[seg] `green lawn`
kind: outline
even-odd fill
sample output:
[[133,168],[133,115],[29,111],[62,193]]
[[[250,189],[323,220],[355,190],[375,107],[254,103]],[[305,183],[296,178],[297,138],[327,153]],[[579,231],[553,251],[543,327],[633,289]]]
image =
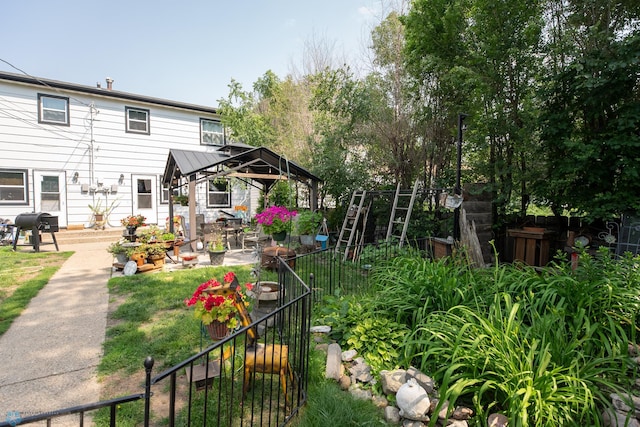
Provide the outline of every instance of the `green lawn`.
[[0,336],[8,330],[14,319],[18,317],[27,306],[31,300],[48,282],[53,275],[74,252],[35,252],[13,251],[11,247],[0,247]]

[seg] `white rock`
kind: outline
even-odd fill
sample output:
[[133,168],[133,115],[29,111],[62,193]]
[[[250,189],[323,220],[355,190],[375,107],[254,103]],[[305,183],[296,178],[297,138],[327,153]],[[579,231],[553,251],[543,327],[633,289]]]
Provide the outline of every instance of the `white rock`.
[[329,326],[314,326],[310,328],[310,332],[313,333],[327,333],[331,332],[331,327]]

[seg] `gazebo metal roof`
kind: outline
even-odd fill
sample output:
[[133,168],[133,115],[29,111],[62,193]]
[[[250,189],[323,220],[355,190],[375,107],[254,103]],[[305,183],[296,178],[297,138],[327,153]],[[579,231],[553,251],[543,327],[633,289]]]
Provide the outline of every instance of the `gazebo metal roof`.
[[297,164],[265,147],[255,147],[244,144],[234,143],[222,147],[216,151],[210,152],[171,149],[169,155],[163,176],[163,184],[174,184],[181,178],[187,178],[197,175],[196,180],[223,176],[240,178],[249,182],[255,181],[263,185],[266,192],[279,180],[288,179],[304,183],[313,188],[322,180]]

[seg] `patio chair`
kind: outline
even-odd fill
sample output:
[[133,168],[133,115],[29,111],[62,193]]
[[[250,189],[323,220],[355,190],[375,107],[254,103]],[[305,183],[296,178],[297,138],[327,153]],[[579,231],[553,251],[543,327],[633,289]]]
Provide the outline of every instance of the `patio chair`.
[[[265,233],[259,224],[255,230],[244,231],[241,236],[242,251],[258,249],[269,241],[271,237]],[[251,247],[247,247],[247,244],[251,245]]]

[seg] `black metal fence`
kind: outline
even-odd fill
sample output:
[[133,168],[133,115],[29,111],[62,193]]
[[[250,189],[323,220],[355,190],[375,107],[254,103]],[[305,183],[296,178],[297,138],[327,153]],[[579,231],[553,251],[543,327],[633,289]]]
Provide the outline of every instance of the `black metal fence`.
[[[99,410],[107,411],[108,425],[115,426],[125,422],[123,412],[129,417],[132,411],[124,411],[125,406],[143,400],[144,408],[138,419],[126,419],[127,424],[182,426],[283,426],[296,414],[307,399],[309,336],[311,309],[311,290],[288,264],[279,261],[279,290],[273,309],[268,312],[263,310],[260,318],[184,361],[155,376],[151,376],[154,360],[149,356],[144,362],[146,373],[145,392],[100,402],[72,407],[23,418],[18,414],[7,414],[7,419],[0,423],[0,427],[21,425],[45,421],[47,426],[53,425],[62,417],[76,416],[80,427]],[[258,339],[254,342],[252,331],[257,333]]]
[[[20,425],[45,421],[47,426],[54,425],[53,421],[65,416],[77,416],[79,427],[98,410],[108,411],[106,418],[110,426],[117,426],[126,406],[142,400],[144,408],[140,410],[139,418],[126,420],[128,424],[183,426],[282,426],[287,424],[298,412],[307,399],[310,325],[312,304],[321,301],[323,296],[338,293],[357,293],[369,286],[369,273],[371,269],[403,253],[419,250],[426,257],[430,256],[426,240],[410,241],[401,248],[390,243],[347,248],[353,254],[344,259],[343,253],[336,253],[333,248],[308,253],[287,261],[278,258],[278,296],[272,310],[260,310],[257,320],[204,349],[197,354],[155,376],[151,376],[154,360],[149,356],[144,362],[146,377],[144,392],[95,403],[58,410],[35,416],[10,418],[0,423],[0,427]],[[251,346],[250,330],[258,332],[257,345]]]

